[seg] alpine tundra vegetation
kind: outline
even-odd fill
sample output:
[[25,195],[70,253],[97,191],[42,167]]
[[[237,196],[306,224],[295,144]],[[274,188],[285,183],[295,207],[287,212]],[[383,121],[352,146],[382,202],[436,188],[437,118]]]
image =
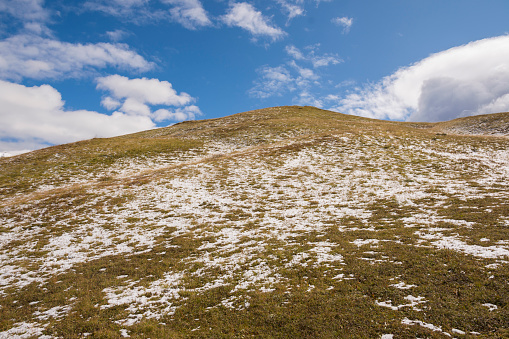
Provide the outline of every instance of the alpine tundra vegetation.
[[0,160],[0,338],[339,338],[509,338],[509,113],[469,117],[441,123],[410,123],[374,120],[306,107],[289,106],[263,109],[215,119],[183,122],[172,126],[114,138],[89,140],[48,148]]

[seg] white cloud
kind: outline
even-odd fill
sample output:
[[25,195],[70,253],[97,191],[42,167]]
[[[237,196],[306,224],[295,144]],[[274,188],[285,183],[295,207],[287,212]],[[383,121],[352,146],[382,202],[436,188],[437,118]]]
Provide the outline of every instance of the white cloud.
[[273,0],[281,6],[282,13],[288,16],[287,26],[293,18],[300,16],[305,16],[306,12],[304,8],[307,3],[315,3],[317,8],[321,1],[326,2],[330,2],[333,0]]
[[331,54],[317,55],[316,53],[320,45],[317,44],[315,45],[308,46],[304,49],[308,50],[307,54],[303,54],[296,46],[290,45],[286,46],[286,50],[287,54],[296,60],[301,60],[306,61],[312,63],[314,68],[323,67],[340,63],[344,61],[335,54]]
[[195,29],[199,27],[203,27],[213,25],[202,5],[200,1],[196,0],[162,0],[166,3],[174,6],[170,11],[171,15],[173,19],[181,24],[185,27],[189,29]]
[[296,60],[302,60],[306,59],[302,53],[299,49],[292,45],[288,45],[285,49],[287,53],[288,54]]
[[[198,107],[191,104],[195,99],[185,93],[177,94],[169,82],[152,79],[130,79],[116,75],[98,79],[98,88],[108,91],[110,95],[103,98],[101,104],[109,110],[117,110],[109,115],[96,112],[83,110],[70,111],[65,109],[61,95],[56,89],[49,85],[44,85],[31,87],[0,80],[0,151],[12,154],[30,149],[36,149],[54,144],[58,144],[97,137],[109,137],[131,133],[156,127],[154,121],[159,122],[168,120],[179,121],[192,119],[202,114]],[[150,106],[163,106],[152,113]]]
[[0,13],[5,13],[14,18],[23,22],[24,28],[28,31],[34,32],[40,34],[47,31],[45,24],[50,18],[50,12],[43,8],[44,0],[2,0],[0,3]]
[[190,103],[194,100],[189,94],[185,93],[178,94],[173,88],[171,83],[154,79],[143,78],[137,79],[130,79],[126,77],[118,75],[113,75],[96,79],[98,83],[97,88],[111,92],[112,96],[117,100],[124,99],[133,99],[143,103],[147,103],[153,105],[159,105],[182,106]]
[[320,108],[322,108],[324,105],[322,100],[315,98],[316,97],[306,90],[303,90],[303,91],[299,93],[299,95],[294,98],[293,99],[293,103],[294,103],[300,106],[312,106]]
[[349,32],[353,23],[353,18],[343,17],[336,17],[331,20],[331,22],[339,26],[342,26],[343,28],[343,33],[345,34]]
[[320,77],[313,69],[299,65],[298,60],[301,64],[305,61],[315,69],[342,62],[336,55],[317,55],[319,44],[305,47],[306,53],[304,53],[293,45],[288,45],[285,49],[287,53],[292,59],[285,64],[275,67],[264,66],[258,69],[259,78],[254,81],[254,87],[248,91],[250,96],[263,99],[275,96],[281,96],[286,93],[298,91],[299,92],[292,100],[297,103],[317,104],[320,100],[312,98],[311,87],[322,86],[319,81]]
[[82,5],[85,10],[101,12],[105,14],[121,18],[124,20],[139,24],[150,22],[155,22],[169,17],[168,13],[163,10],[150,8],[150,4],[149,0],[89,0]]
[[286,33],[278,27],[271,24],[269,19],[263,16],[263,14],[255,9],[251,4],[243,2],[241,3],[233,3],[226,14],[221,17],[222,21],[231,27],[234,26],[242,28],[250,32],[254,37],[267,36],[275,40],[276,40],[286,35]]
[[131,34],[127,32],[119,29],[117,29],[113,31],[107,31],[106,34],[109,39],[115,42],[122,40],[129,35]]
[[[131,79],[117,74],[97,79],[97,88],[109,92],[110,95],[103,98],[101,104],[106,108],[110,110],[117,109],[121,112],[131,115],[148,116],[158,122],[165,120],[185,120],[194,119],[197,115],[201,115],[201,112],[197,106],[190,105],[196,100],[186,93],[180,93],[179,95],[170,82],[147,78]],[[153,112],[149,106],[161,106],[159,105],[179,107],[177,109],[161,108]]]
[[29,34],[19,34],[0,41],[0,78],[18,80],[24,78],[30,78],[41,79],[45,78],[80,77],[96,68],[114,67],[139,71],[145,71],[151,69],[153,65],[124,44],[99,43],[95,44],[73,44]]
[[141,24],[154,23],[163,20],[171,20],[180,23],[186,28],[194,30],[198,28],[213,25],[202,5],[201,0],[159,0],[161,3],[172,6],[169,10],[159,8],[154,5],[155,1],[143,0],[89,0],[82,6],[87,10],[100,12],[127,20],[136,24]]
[[301,67],[293,60],[288,64],[298,71],[299,74],[302,79],[311,80],[316,80],[319,78],[313,71],[313,70],[307,68]]
[[301,0],[294,0],[293,2],[289,0],[276,0],[276,1],[282,8],[283,13],[287,15],[288,17],[288,21],[289,21],[296,17],[305,15],[305,11],[303,7],[302,8],[303,1]]
[[264,99],[273,96],[280,96],[289,91],[293,91],[295,88],[295,79],[291,75],[289,70],[284,66],[283,65],[276,67],[265,66],[258,69],[257,71],[260,76],[261,77],[254,82],[255,86],[248,91],[249,95],[253,97]]
[[331,2],[334,0],[314,0],[317,5],[317,8],[321,2]]
[[121,112],[126,113],[130,115],[150,116],[151,112],[150,108],[144,103],[137,100],[138,99],[131,98],[127,98],[124,102],[119,109]]
[[49,18],[49,14],[42,6],[45,0],[4,0],[0,2],[0,12],[4,12],[18,19],[30,21],[44,21]]
[[[0,152],[0,158],[5,157],[10,157],[18,155],[32,151],[35,148],[28,148],[26,149],[20,149],[13,151],[8,151],[10,152],[4,151]],[[7,142],[6,144],[5,144],[0,141],[0,148],[5,149],[9,149]],[[18,144],[16,144],[16,146],[21,146]]]
[[114,110],[121,106],[121,102],[117,100],[112,98],[112,97],[107,96],[102,99],[101,104],[104,107],[109,110]]
[[273,67],[265,66],[258,69],[257,72],[260,76],[257,80],[254,81],[254,87],[247,92],[250,96],[262,99],[268,98],[274,96],[281,96],[289,92],[299,91],[308,93],[308,89],[313,85],[318,83],[319,76],[318,76],[310,69],[300,67],[293,61],[288,63],[289,68],[285,65],[281,65],[277,67]]
[[192,120],[198,116],[202,115],[201,109],[194,105],[190,105],[182,108],[177,108],[172,110],[164,109],[160,109],[154,112],[154,120],[158,122],[169,120],[177,121]]
[[487,114],[491,113],[508,112],[509,110],[509,93],[508,93],[492,100],[491,102],[480,107],[475,113],[480,114]]
[[97,137],[109,137],[149,129],[156,126],[149,117],[128,115],[119,112],[109,115],[84,110],[72,111],[65,110],[61,95],[56,89],[48,85],[29,87],[0,80],[0,150],[14,155],[24,150],[41,148],[53,144],[59,144]]
[[359,89],[343,98],[333,109],[341,112],[382,119],[421,121],[441,121],[463,116],[509,110],[509,36],[505,35],[477,41],[434,54],[408,67],[404,67],[376,84]]

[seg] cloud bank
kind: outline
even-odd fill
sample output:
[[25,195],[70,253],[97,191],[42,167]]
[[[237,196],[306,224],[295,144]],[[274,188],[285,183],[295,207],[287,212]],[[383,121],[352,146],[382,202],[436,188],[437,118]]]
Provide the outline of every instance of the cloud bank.
[[393,74],[372,85],[357,89],[339,101],[332,109],[340,112],[380,119],[419,121],[442,121],[472,115],[509,111],[509,35],[479,40],[434,54],[408,67],[401,68]]

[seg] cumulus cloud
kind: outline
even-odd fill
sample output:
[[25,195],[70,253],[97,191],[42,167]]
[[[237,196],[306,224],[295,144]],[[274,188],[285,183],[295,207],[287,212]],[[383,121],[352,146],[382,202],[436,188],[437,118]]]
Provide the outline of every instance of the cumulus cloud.
[[16,154],[26,150],[32,150],[55,144],[66,143],[96,137],[110,137],[150,129],[156,127],[155,122],[190,120],[202,114],[199,108],[193,104],[194,99],[186,93],[177,93],[169,82],[155,79],[130,79],[117,75],[97,79],[97,88],[107,91],[109,95],[102,99],[101,104],[113,113],[107,114],[84,110],[66,110],[60,93],[50,85],[44,85],[31,87],[0,80],[0,150],[5,153]]
[[278,27],[271,24],[270,20],[259,11],[258,11],[249,3],[241,2],[243,3],[233,3],[230,7],[228,11],[221,19],[224,23],[231,27],[240,27],[250,32],[255,37],[267,36],[274,40],[276,40],[286,35],[286,33]]
[[31,150],[55,144],[59,144],[97,137],[110,137],[152,128],[156,126],[148,116],[130,115],[119,112],[109,115],[84,110],[70,111],[64,109],[64,103],[59,92],[51,86],[47,85],[29,87],[0,80],[0,149],[11,154],[17,154],[24,150]]
[[[177,93],[169,82],[152,79],[130,79],[119,76],[102,77],[97,80],[97,88],[109,92],[101,101],[102,106],[111,112],[107,114],[84,110],[66,110],[60,92],[50,85],[45,85],[30,87],[5,80],[21,81],[27,78],[34,79],[52,79],[75,78],[87,75],[96,75],[99,68],[113,68],[141,72],[150,70],[155,66],[124,44],[116,43],[92,43],[86,44],[63,42],[53,38],[51,32],[26,28],[37,23],[42,27],[48,22],[49,15],[42,7],[44,1],[34,0],[6,0],[0,3],[0,17],[8,15],[24,24],[24,30],[0,41],[0,80],[0,102],[0,155],[15,154],[55,144],[65,143],[95,137],[109,137],[154,128],[156,122],[192,119],[201,114],[200,108],[191,104],[196,100],[186,93]],[[99,2],[118,5],[128,11],[145,6],[149,0],[111,0]],[[183,17],[192,18],[193,8],[184,6],[200,4],[198,1],[171,1],[176,7],[181,5]],[[118,30],[105,33],[113,40],[121,39],[127,33]]]
[[155,111],[153,115],[155,121],[159,122],[168,120],[177,121],[192,120],[196,117],[202,115],[201,111],[198,106],[192,105],[188,106],[174,109],[174,110],[163,109],[159,109]]
[[181,106],[190,103],[193,99],[189,94],[185,93],[178,94],[173,88],[171,83],[154,79],[143,78],[137,79],[130,79],[126,77],[118,75],[110,75],[112,76],[102,77],[97,79],[98,84],[96,88],[109,91],[116,99],[133,99],[143,103],[148,103],[154,105],[158,105],[162,104],[176,106]]
[[504,95],[503,95],[492,100],[489,103],[482,106],[474,113],[478,114],[486,114],[504,112],[508,112],[509,110],[509,93]]
[[382,119],[418,121],[442,121],[464,116],[505,111],[509,111],[509,36],[505,35],[472,42],[467,44],[434,54],[408,67],[404,67],[379,82],[354,91],[339,101],[333,109],[341,112]]
[[342,31],[344,34],[349,33],[350,30],[352,25],[353,25],[353,18],[343,17],[336,17],[331,20],[331,22],[339,26],[343,27],[343,31]]
[[170,11],[172,18],[177,22],[178,22],[188,29],[194,29],[198,28],[213,25],[207,14],[200,1],[196,0],[162,0],[166,3],[174,6]]
[[[112,110],[116,109],[121,112],[130,115],[147,116],[156,121],[173,120],[179,121],[193,119],[202,113],[197,106],[190,105],[196,100],[187,93],[178,93],[168,81],[161,81],[157,79],[150,79],[146,78],[132,79],[118,75],[110,75],[112,76],[102,77],[97,79],[97,88],[108,92],[110,94],[104,97],[101,103],[106,109]],[[162,106],[167,106],[152,112],[151,106]],[[170,108],[169,106],[177,107],[174,109]]]
[[18,80],[25,78],[41,79],[46,78],[79,77],[96,68],[114,67],[139,71],[146,71],[152,68],[153,64],[148,61],[124,44],[101,43],[91,44],[73,44],[30,34],[19,34],[0,41],[0,78]]

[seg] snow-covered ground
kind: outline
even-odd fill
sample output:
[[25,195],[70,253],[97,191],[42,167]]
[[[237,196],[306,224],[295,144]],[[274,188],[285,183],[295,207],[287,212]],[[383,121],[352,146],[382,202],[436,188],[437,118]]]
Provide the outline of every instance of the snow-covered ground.
[[[239,311],[250,308],[250,292],[270,293],[280,288],[296,288],[286,272],[299,267],[321,269],[337,282],[354,283],[358,277],[349,272],[345,256],[355,255],[371,265],[390,264],[401,267],[401,259],[389,252],[391,246],[405,246],[438,251],[444,249],[489,262],[493,272],[507,266],[509,258],[509,237],[506,231],[480,238],[474,231],[483,226],[483,215],[497,213],[498,218],[491,227],[508,228],[509,219],[497,204],[509,198],[509,151],[492,142],[474,151],[466,144],[421,138],[401,140],[391,135],[354,135],[349,133],[314,139],[310,137],[276,140],[270,148],[244,146],[218,141],[207,143],[205,152],[180,154],[171,159],[156,158],[141,163],[134,160],[117,164],[105,173],[118,179],[111,186],[82,179],[83,188],[75,194],[62,196],[51,187],[40,186],[38,193],[49,193],[37,200],[14,205],[14,200],[4,200],[0,216],[0,296],[7,296],[33,283],[43,287],[54,283],[55,277],[73,270],[76,265],[121,255],[127,258],[152,253],[155,261],[177,245],[171,240],[184,237],[197,242],[192,254],[181,259],[181,264],[170,268],[159,278],[120,276],[102,290],[103,298],[96,307],[103,311],[125,306],[123,316],[113,321],[123,328],[118,335],[127,336],[129,327],[141,321],[171,316],[188,301],[190,294],[205,294],[219,287],[228,288],[229,294],[213,307],[224,307]],[[401,325],[422,327],[448,336],[466,333],[461,329],[443,330],[443,325],[431,324],[415,318],[429,302],[429,298],[418,294],[419,286],[394,276],[386,282],[389,289],[406,293],[400,303],[389,299],[373,299],[373,305],[395,312],[414,312],[411,321],[408,314],[401,314]],[[56,321],[73,310],[75,300],[56,306],[39,304],[31,316],[0,332],[0,338],[41,336],[50,319]],[[130,177],[140,174],[149,179],[140,184],[129,184]],[[457,209],[458,201],[463,201],[467,213],[452,213],[450,208]],[[482,304],[491,312],[500,311],[491,299]],[[494,202],[484,207],[470,202],[484,199]],[[470,216],[476,208],[481,217],[475,220]],[[305,288],[311,292],[317,287],[310,282]]]

